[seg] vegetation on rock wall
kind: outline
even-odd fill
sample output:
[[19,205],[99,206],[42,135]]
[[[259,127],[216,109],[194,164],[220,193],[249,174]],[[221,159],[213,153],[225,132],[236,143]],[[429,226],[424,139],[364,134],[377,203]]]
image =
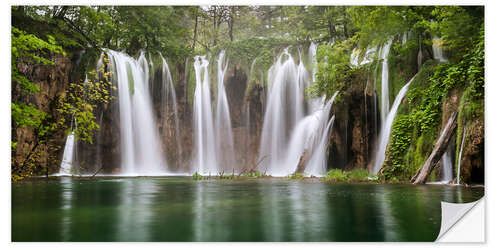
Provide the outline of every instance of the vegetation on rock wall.
[[[163,55],[169,63],[179,98],[184,100],[184,115],[188,114],[195,87],[193,55],[209,54],[210,64],[216,64],[218,53],[224,48],[229,65],[226,76],[246,80],[245,98],[262,98],[269,68],[285,48],[297,59],[304,56],[311,42],[318,43],[316,80],[308,91],[309,96],[330,96],[340,90],[336,105],[349,108],[352,113],[336,114],[352,124],[343,124],[345,132],[350,128],[361,130],[360,122],[371,123],[355,135],[345,136],[344,141],[373,143],[375,136],[371,131],[378,126],[378,112],[366,104],[370,98],[380,97],[382,64],[379,55],[381,45],[392,39],[392,44],[388,58],[389,72],[389,100],[391,104],[402,86],[418,72],[404,99],[394,123],[382,177],[387,181],[407,181],[426,160],[440,131],[440,126],[450,110],[443,108],[452,97],[459,97],[458,127],[454,143],[457,156],[463,130],[466,124],[475,124],[475,128],[467,128],[466,141],[475,147],[467,156],[483,153],[484,119],[484,7],[478,6],[152,6],[12,6],[12,151],[17,153],[12,165],[13,179],[47,172],[47,167],[38,160],[47,156],[36,152],[38,145],[49,144],[51,133],[66,131],[74,119],[78,121],[77,138],[91,143],[93,132],[99,129],[94,111],[111,100],[110,92],[113,88],[103,67],[99,78],[89,77],[89,81],[82,82],[102,48],[124,51],[135,57],[143,49],[156,66],[150,72],[154,75],[160,68],[159,53]],[[71,78],[74,83],[65,82],[63,88],[49,109],[34,101],[46,87],[31,81],[39,73],[27,74],[25,68],[54,67],[54,55],[62,55],[71,58],[76,67]],[[34,144],[29,152],[16,152],[17,133],[20,128],[35,132]],[[358,66],[350,65],[351,53],[356,49],[359,63],[368,48],[377,48],[373,62]],[[433,40],[437,37],[448,61],[441,64],[431,59]],[[331,172],[332,178],[344,179],[344,173]],[[363,99],[365,107],[356,109],[352,106]],[[211,83],[216,87],[216,72],[211,72]],[[423,63],[420,70],[417,59],[420,50]],[[369,154],[368,147],[355,154]],[[363,119],[353,119],[355,115],[364,115]],[[353,138],[370,135],[368,139]],[[60,146],[53,144],[55,153]],[[309,61],[306,68],[311,69],[312,65]],[[18,162],[19,154],[25,159]],[[52,80],[51,84],[62,84]],[[368,111],[373,117],[368,119]]]

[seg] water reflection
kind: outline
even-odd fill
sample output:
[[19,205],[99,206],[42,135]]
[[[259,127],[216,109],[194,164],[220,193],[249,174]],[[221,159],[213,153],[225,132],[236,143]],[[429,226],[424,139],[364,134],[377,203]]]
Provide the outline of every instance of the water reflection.
[[153,220],[153,215],[151,209],[153,204],[152,200],[158,193],[155,181],[144,181],[131,178],[132,179],[123,179],[120,183],[120,203],[117,208],[118,220],[116,224],[116,230],[115,241],[149,241],[151,233],[149,227]]
[[376,187],[376,194],[375,199],[377,200],[376,204],[378,205],[380,212],[380,218],[382,222],[382,226],[384,235],[384,241],[395,241],[399,238],[397,234],[398,230],[397,225],[392,210],[391,200],[390,198],[391,194],[391,190],[382,185]]
[[314,181],[259,180],[245,181],[193,181],[189,178],[128,178],[85,180],[61,178],[57,181],[38,182],[12,186],[12,240],[17,241],[433,241],[439,232],[442,200],[448,202],[471,202],[483,196],[484,189],[442,185],[408,185],[334,184]]
[[62,177],[60,180],[61,190],[61,241],[69,241],[71,236],[71,213],[73,193],[73,182],[71,178]]

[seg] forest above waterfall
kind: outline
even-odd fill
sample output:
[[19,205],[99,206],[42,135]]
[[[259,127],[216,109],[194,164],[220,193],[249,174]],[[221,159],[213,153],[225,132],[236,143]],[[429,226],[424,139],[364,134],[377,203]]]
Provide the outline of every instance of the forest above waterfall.
[[[58,173],[66,161],[71,161],[73,175],[118,174],[161,163],[171,174],[236,175],[248,174],[298,177],[321,176],[330,181],[365,180],[380,182],[411,182],[423,177],[425,182],[484,184],[484,7],[480,6],[94,6],[12,6],[11,51],[12,83],[11,174],[13,180]],[[69,157],[65,152],[70,143],[72,153]],[[214,134],[207,137],[207,127]],[[207,143],[213,141],[214,151]]]

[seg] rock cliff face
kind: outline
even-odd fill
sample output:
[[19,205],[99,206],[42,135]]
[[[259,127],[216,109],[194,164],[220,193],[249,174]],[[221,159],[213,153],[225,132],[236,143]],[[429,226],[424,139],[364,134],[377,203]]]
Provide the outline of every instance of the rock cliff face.
[[[336,100],[331,113],[335,118],[329,142],[328,157],[328,169],[335,168],[349,170],[357,168],[369,168],[375,150],[378,130],[380,125],[376,93],[372,77],[368,74],[356,76]],[[236,158],[239,168],[234,168],[235,172],[252,169],[260,161],[258,157],[265,106],[265,97],[264,84],[260,82],[252,83],[252,87],[248,88],[247,73],[237,65],[229,65],[225,81],[231,117]],[[192,104],[188,100],[188,93],[186,83],[191,84],[183,63],[178,63],[171,69],[177,98],[181,151],[179,155],[175,135],[175,125],[172,104],[168,104],[166,109],[157,89],[161,84],[161,69],[152,70],[152,99],[164,154],[169,161],[169,171],[189,172],[192,146]],[[109,104],[99,107],[95,115],[101,129],[94,135],[93,144],[76,142],[75,162],[82,173],[118,173],[121,165],[120,142],[120,124],[118,98],[114,98]],[[54,55],[52,59],[56,64],[55,66],[40,65],[30,66],[23,64],[18,65],[20,71],[40,87],[40,92],[28,100],[20,100],[19,90],[14,87],[12,91],[12,100],[32,103],[58,120],[55,110],[57,98],[68,89],[70,82],[75,81],[82,67],[90,65],[79,65],[81,53],[75,53],[75,57],[70,59],[61,55]],[[469,121],[462,159],[461,182],[470,183],[484,183],[484,118]],[[42,145],[37,148],[40,165],[48,166],[49,173],[58,172],[66,138],[65,131],[57,131],[54,137],[54,142],[61,147],[53,148]],[[13,140],[18,142],[16,149],[12,153],[13,160],[18,164],[22,164],[26,153],[34,148],[36,139],[34,129],[20,128],[12,133]],[[447,121],[449,114],[458,109],[460,99],[458,90],[451,90],[442,106],[442,122]],[[441,166],[437,166],[435,177],[440,178],[442,171]],[[451,147],[456,148],[456,141]]]
[[464,144],[463,153],[461,161],[461,168],[460,173],[461,183],[484,183],[484,163],[485,165],[484,156],[484,122],[483,118],[475,119],[467,125],[467,130],[465,139]]
[[[50,65],[31,65],[20,62],[17,66],[20,73],[27,77],[30,81],[39,86],[40,91],[34,95],[27,98],[23,98],[17,85],[12,87],[12,101],[19,101],[28,104],[32,104],[39,109],[51,116],[57,121],[59,118],[56,109],[59,96],[69,87],[74,64],[69,58],[59,54],[55,54],[51,59],[55,64],[54,66]],[[12,152],[12,160],[17,165],[23,165],[27,154],[37,158],[35,169],[41,166],[48,167],[48,172],[53,172],[58,170],[58,164],[62,157],[63,147],[59,148],[50,147],[44,144],[37,144],[36,128],[30,128],[26,127],[13,130],[11,141],[17,142],[17,146]],[[55,144],[64,146],[65,138],[64,131],[57,131],[53,136]],[[17,127],[13,123],[12,126]]]
[[333,106],[333,111],[335,119],[331,134],[328,159],[328,168],[335,168],[349,170],[356,168],[368,168],[372,153],[375,149],[378,123],[378,118],[375,92],[368,91],[368,88],[363,89],[363,84],[360,82],[366,82],[366,79],[356,79],[361,84],[353,84],[342,93]]

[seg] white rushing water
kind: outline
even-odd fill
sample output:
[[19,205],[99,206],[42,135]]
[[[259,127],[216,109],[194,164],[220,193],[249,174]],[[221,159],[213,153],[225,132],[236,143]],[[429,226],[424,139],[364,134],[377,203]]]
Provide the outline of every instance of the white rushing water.
[[194,147],[194,157],[192,162],[194,171],[204,175],[214,175],[218,173],[218,167],[216,161],[215,140],[213,124],[212,107],[211,101],[209,71],[209,63],[205,56],[195,56],[194,63],[196,82],[193,105]]
[[226,172],[226,173],[232,170],[236,165],[231,122],[227,97],[225,89],[224,80],[225,74],[229,63],[225,59],[225,51],[223,50],[219,55],[217,73],[217,101],[215,123],[215,134],[217,157],[217,162],[220,168]]
[[450,145],[445,153],[443,154],[442,159],[442,173],[441,182],[445,184],[449,183],[453,178],[453,164],[451,158],[451,143]]
[[73,164],[73,160],[74,144],[75,140],[74,139],[74,132],[72,131],[67,137],[64,149],[63,158],[61,163],[59,175],[68,176],[73,174],[72,168]]
[[[294,59],[286,48],[270,69],[268,75],[268,85],[270,89],[267,95],[267,103],[262,131],[259,158],[259,170],[274,176],[284,176],[294,173],[302,155],[306,156],[305,174],[320,175],[326,173],[326,143],[329,136],[330,127],[333,123],[333,118],[329,119],[330,110],[336,94],[325,104],[325,97],[306,100],[305,90],[311,83],[312,78],[301,59],[297,65]],[[309,59],[315,68],[315,58],[316,44],[311,43]]]
[[390,111],[385,120],[382,124],[382,129],[379,134],[377,150],[376,152],[374,165],[372,173],[376,174],[381,168],[385,158],[385,153],[389,140],[391,132],[392,125],[396,116],[398,108],[405,95],[407,91],[409,86],[415,77],[415,75],[406,85],[402,87],[395,99],[392,106]]
[[[163,106],[168,112],[169,98],[170,96],[171,102],[171,107],[174,115],[175,133],[176,146],[177,146],[176,150],[177,154],[177,164],[180,164],[182,161],[182,155],[181,137],[179,129],[179,122],[177,106],[177,99],[175,89],[172,78],[170,70],[168,64],[162,55],[160,54],[162,61],[162,102]],[[162,113],[168,115],[167,111]],[[149,65],[154,65],[151,61]],[[163,119],[168,119],[167,117],[163,117]]]
[[465,125],[463,129],[463,132],[461,144],[458,159],[457,177],[457,185],[460,185],[460,176],[461,164],[463,148],[466,134],[467,125]]
[[433,58],[439,61],[440,63],[447,62],[447,60],[444,56],[443,50],[441,46],[442,41],[441,39],[437,37],[433,37],[432,42],[432,44]]
[[386,121],[389,111],[390,104],[389,95],[389,72],[388,57],[390,50],[392,42],[392,38],[383,46],[381,51],[380,52],[380,57],[381,57],[383,61],[382,65],[381,86],[381,106],[380,104],[381,111],[381,115],[382,127],[383,127]]
[[148,86],[149,82],[149,66],[143,52],[137,60],[123,53],[110,50],[108,50],[108,55],[110,59],[112,71],[118,85],[118,92],[120,119],[121,161],[121,174],[126,175],[155,175],[167,173],[167,167],[161,152],[161,145],[159,140],[156,122],[153,113],[151,99]]

